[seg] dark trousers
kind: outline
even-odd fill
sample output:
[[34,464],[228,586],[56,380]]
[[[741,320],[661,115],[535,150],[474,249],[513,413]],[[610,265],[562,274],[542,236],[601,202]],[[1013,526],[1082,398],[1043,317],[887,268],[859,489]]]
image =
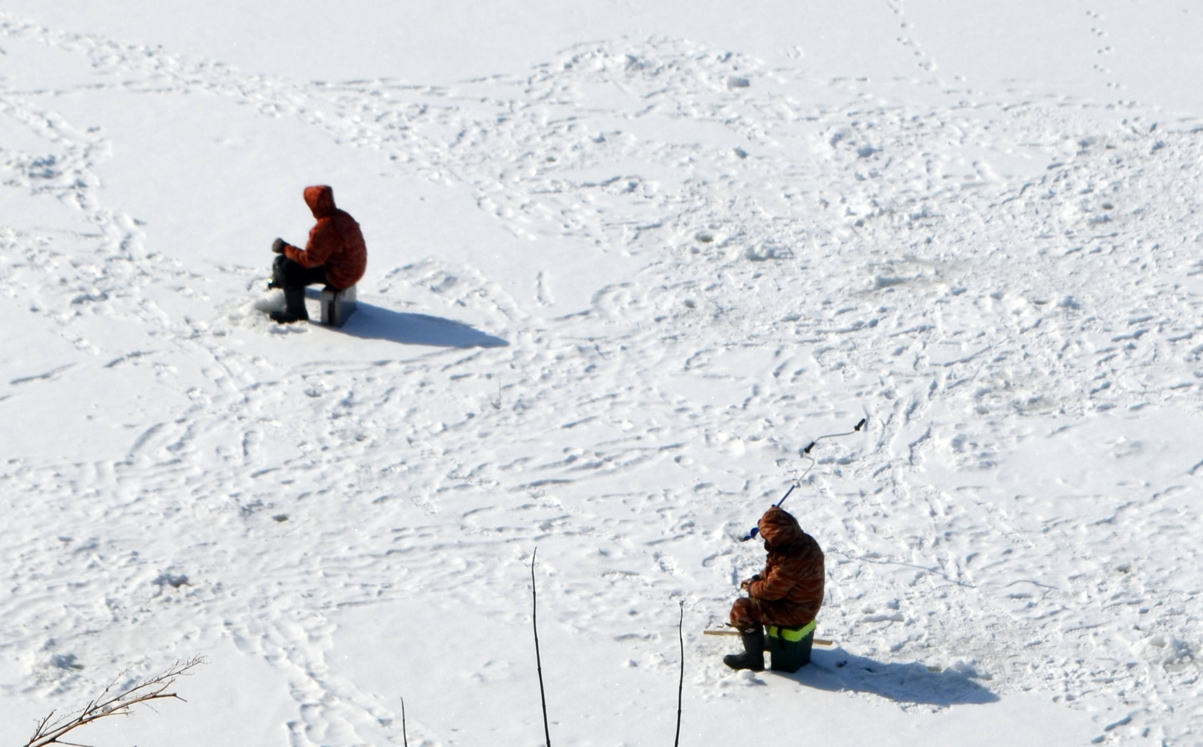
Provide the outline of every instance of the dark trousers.
[[324,267],[308,268],[282,255],[278,255],[273,264],[273,284],[284,291],[287,310],[290,314],[303,318],[308,318],[304,300],[305,286],[316,284],[328,284]]
[[273,281],[279,287],[285,289],[292,287],[298,287],[303,288],[307,286],[319,283],[326,284],[327,280],[324,267],[307,268],[283,255],[278,255],[274,261],[273,270]]

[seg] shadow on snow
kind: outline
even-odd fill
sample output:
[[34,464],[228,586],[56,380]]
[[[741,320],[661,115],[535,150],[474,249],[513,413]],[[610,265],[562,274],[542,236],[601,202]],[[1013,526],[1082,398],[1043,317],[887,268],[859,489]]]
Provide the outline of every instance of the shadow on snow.
[[466,324],[449,319],[421,314],[397,312],[360,301],[355,312],[346,322],[340,331],[347,334],[365,339],[380,339],[406,344],[457,348],[509,346],[507,341],[476,329]]
[[870,693],[901,703],[924,704],[946,706],[965,704],[981,704],[997,702],[1000,698],[977,681],[977,674],[971,669],[952,669],[933,671],[920,663],[883,663],[848,653],[842,649],[822,650],[817,648],[812,651],[811,663],[792,675],[782,674],[804,685],[822,690]]

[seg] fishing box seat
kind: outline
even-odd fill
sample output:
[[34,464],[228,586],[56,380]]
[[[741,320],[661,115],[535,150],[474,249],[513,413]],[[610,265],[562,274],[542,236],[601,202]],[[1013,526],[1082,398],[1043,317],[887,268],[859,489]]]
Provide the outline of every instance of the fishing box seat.
[[771,660],[770,670],[791,673],[795,672],[810,661],[816,621],[812,621],[805,626],[785,627],[766,624],[768,649]]
[[327,284],[320,292],[321,324],[325,326],[342,327],[348,318],[354,314],[357,309],[357,301],[356,286],[352,286],[346,289],[340,290]]

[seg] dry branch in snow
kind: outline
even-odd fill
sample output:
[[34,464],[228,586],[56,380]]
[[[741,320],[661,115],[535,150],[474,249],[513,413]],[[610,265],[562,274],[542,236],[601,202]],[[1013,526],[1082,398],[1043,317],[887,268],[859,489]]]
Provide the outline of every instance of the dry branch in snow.
[[54,720],[54,710],[40,721],[31,739],[22,747],[44,747],[55,744],[70,745],[74,743],[61,741],[63,737],[73,730],[103,718],[119,715],[130,715],[130,710],[134,705],[162,699],[183,699],[173,692],[167,692],[177,678],[203,662],[202,657],[194,657],[185,661],[177,661],[165,671],[129,686],[118,688],[119,677],[107,686],[98,697],[89,702],[79,713]]

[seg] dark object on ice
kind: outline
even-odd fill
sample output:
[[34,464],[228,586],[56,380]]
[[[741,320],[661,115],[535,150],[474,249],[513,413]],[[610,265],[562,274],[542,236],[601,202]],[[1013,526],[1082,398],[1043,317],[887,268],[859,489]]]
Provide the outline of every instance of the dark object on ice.
[[280,324],[289,324],[309,320],[307,312],[303,307],[303,301],[301,302],[302,307],[300,313],[295,312],[291,308],[281,311],[274,311],[270,312],[269,317],[274,321]]
[[273,311],[268,315],[272,320],[280,324],[289,324],[304,321],[308,321],[308,315],[302,316],[286,311]]
[[764,635],[762,626],[758,624],[748,631],[741,631],[740,636],[745,649],[743,653],[726,655],[723,659],[724,664],[733,669],[737,670],[750,669],[758,672],[764,670]]
[[784,627],[772,625],[768,626],[768,649],[771,654],[771,670],[793,673],[810,662],[814,634],[816,623],[813,621],[806,626]]
[[[306,249],[300,249],[278,238],[273,242],[272,251],[279,255],[273,264],[273,276],[268,288],[281,288],[285,293],[286,311],[271,313],[273,320],[283,323],[308,320],[304,291],[306,286],[320,283],[329,287],[335,305],[333,318],[339,327],[350,313],[337,314],[348,299],[338,294],[354,287],[366,269],[366,246],[359,225],[349,214],[335,206],[332,188],[326,185],[310,186],[304,190],[304,198],[317,221],[310,233]],[[323,308],[323,324],[329,316]]]

